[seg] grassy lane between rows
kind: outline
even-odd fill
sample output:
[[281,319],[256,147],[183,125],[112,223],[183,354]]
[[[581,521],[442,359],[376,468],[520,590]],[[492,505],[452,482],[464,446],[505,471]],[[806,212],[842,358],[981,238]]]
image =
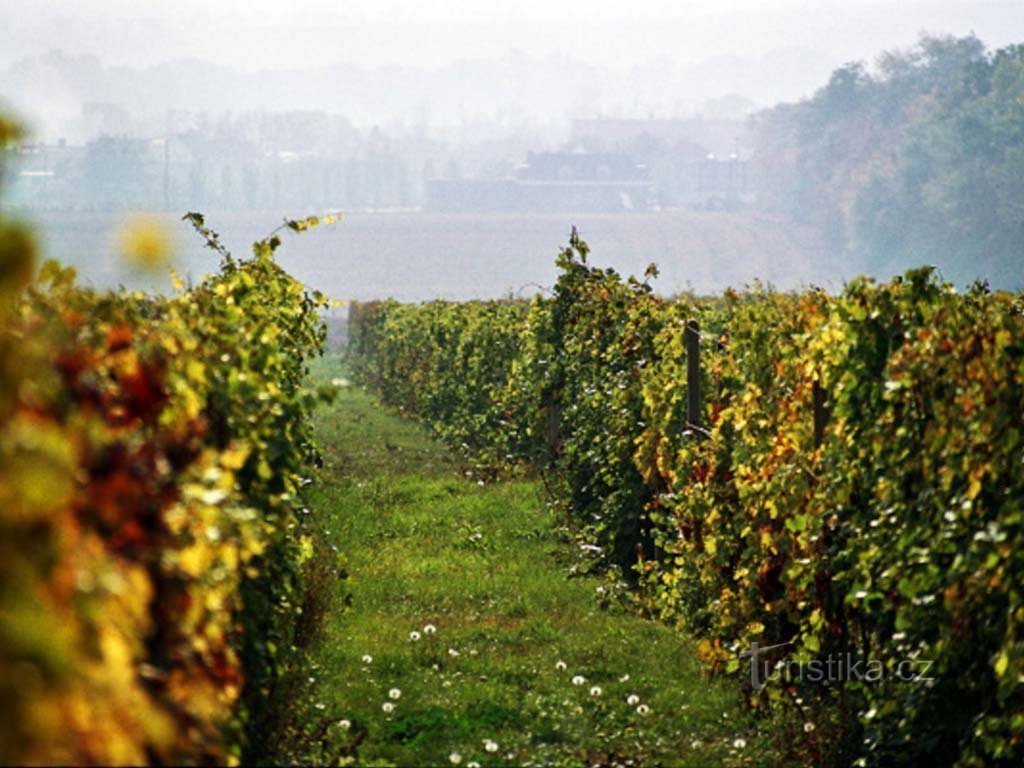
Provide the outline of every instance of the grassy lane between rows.
[[348,576],[309,652],[309,671],[295,716],[306,720],[305,740],[291,756],[305,761],[375,765],[774,765],[773,742],[743,704],[732,682],[710,680],[701,672],[691,640],[603,598],[604,583],[597,576],[572,575],[582,556],[546,507],[539,482],[515,480],[484,484],[463,472],[444,447],[426,436],[421,427],[386,411],[367,394],[341,380],[341,367],[328,361],[318,373],[340,385],[338,401],[320,411],[318,430],[325,463],[307,501]]

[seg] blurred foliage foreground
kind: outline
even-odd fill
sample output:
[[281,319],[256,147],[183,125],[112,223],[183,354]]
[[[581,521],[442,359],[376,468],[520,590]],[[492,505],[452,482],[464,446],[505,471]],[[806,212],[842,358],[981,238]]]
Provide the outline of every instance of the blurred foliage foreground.
[[[699,638],[699,653],[711,669],[750,681],[750,661],[740,655],[754,644],[780,646],[760,660],[777,672],[776,664],[859,664],[861,678],[829,667],[830,680],[787,677],[748,692],[756,706],[786,708],[805,727],[798,736],[810,764],[1020,766],[1024,760],[1024,486],[1021,462],[1024,445],[1024,298],[976,285],[962,293],[924,268],[887,283],[856,279],[838,297],[816,290],[787,294],[757,288],[705,299],[656,297],[648,284],[588,265],[586,245],[575,236],[558,261],[561,273],[550,297],[525,301],[407,304],[381,301],[351,307],[350,356],[355,372],[388,402],[430,423],[486,473],[517,465],[541,472],[559,505],[580,527],[586,548],[601,553],[610,570],[632,568],[639,606],[664,620],[678,622]],[[694,415],[687,383],[698,366],[701,395]],[[699,350],[692,355],[693,321],[699,321]],[[900,669],[920,676],[900,680]]]
[[[22,225],[0,220],[0,713],[0,763],[237,762],[245,757],[246,734],[265,723],[268,700],[287,663],[302,602],[300,572],[314,548],[296,498],[314,456],[309,416],[318,394],[306,388],[308,361],[322,349],[325,333],[318,312],[324,297],[309,293],[274,262],[277,236],[255,244],[252,259],[235,260],[196,213],[187,217],[221,257],[220,272],[170,298],[123,291],[99,291],[75,285],[74,273],[47,262],[37,273],[32,234]],[[152,262],[156,238],[142,236],[141,257]],[[0,122],[0,142],[11,141],[17,129]]]

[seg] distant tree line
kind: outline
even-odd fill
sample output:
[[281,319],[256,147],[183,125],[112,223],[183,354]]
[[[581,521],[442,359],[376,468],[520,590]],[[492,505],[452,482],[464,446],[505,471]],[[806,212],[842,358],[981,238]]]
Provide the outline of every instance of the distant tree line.
[[975,36],[962,38],[924,37],[910,51],[885,53],[872,71],[859,61],[835,70],[826,86],[803,102],[778,106],[755,117],[761,204],[814,227],[828,237],[832,250],[860,257],[866,270],[884,275],[909,263],[938,263],[949,278],[964,282],[983,275],[1003,285],[1021,286],[1019,265],[1024,240],[1024,44],[989,52]]

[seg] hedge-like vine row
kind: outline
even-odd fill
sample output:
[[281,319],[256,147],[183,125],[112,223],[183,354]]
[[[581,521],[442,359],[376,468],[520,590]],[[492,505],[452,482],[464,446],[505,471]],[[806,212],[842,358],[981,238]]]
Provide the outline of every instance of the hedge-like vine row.
[[[793,295],[755,287],[706,300],[658,298],[645,283],[588,265],[586,246],[575,236],[558,261],[561,272],[552,297],[532,300],[426,304],[368,303],[352,307],[350,357],[357,374],[386,401],[426,420],[484,468],[520,464],[547,472],[566,507],[611,563],[634,568],[643,605],[666,620],[678,621],[698,635],[702,657],[714,669],[747,677],[751,666],[739,654],[752,645],[788,644],[766,660],[860,662],[861,680],[768,684],[753,701],[795,707],[812,727],[795,731],[810,754],[842,764],[1018,765],[1024,756],[1024,471],[1024,299],[976,285],[962,294],[924,269],[883,284],[858,278],[836,297],[814,289]],[[685,325],[694,318],[701,326],[702,425],[687,423]],[[828,422],[820,446],[814,437],[814,382],[827,394]],[[902,681],[901,673],[932,680]]]
[[0,221],[0,700],[0,762],[46,764],[237,763],[244,755],[245,734],[260,726],[263,709],[289,656],[300,600],[300,567],[314,545],[298,508],[298,494],[315,456],[309,418],[317,394],[307,388],[308,361],[323,348],[322,297],[308,292],[273,260],[277,237],[256,244],[252,258],[237,260],[224,251],[198,215],[189,216],[222,258],[219,273],[172,297],[85,288],[75,283],[73,272],[49,263],[34,276],[32,232],[20,225]]

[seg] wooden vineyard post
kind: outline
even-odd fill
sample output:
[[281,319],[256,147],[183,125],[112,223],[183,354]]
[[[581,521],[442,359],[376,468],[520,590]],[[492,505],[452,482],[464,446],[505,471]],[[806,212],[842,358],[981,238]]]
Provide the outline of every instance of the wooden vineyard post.
[[813,382],[812,395],[814,448],[819,447],[823,442],[829,414],[826,401],[827,399],[826,391],[822,386],[820,380],[816,379]]
[[559,398],[552,393],[548,395],[548,401],[545,406],[546,415],[545,424],[547,459],[549,465],[554,466],[555,461],[561,449],[562,442],[561,425],[562,406]]
[[687,322],[685,334],[685,341],[687,365],[687,417],[688,427],[699,433],[702,431],[701,417],[700,366],[700,333],[699,324],[695,319]]

